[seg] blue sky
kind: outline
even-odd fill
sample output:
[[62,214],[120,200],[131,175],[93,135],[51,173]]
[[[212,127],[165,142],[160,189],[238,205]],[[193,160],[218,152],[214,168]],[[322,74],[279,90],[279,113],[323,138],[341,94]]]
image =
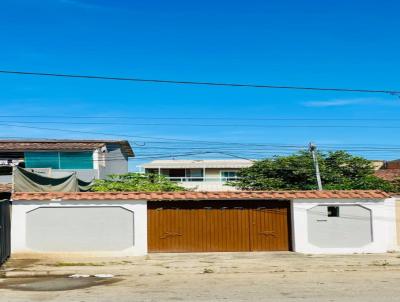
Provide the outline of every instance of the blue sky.
[[[400,68],[399,52],[400,4],[396,1],[171,1],[43,0],[39,1],[5,0],[0,3],[0,69],[202,81],[234,82],[285,85],[399,90],[398,72]],[[375,126],[400,126],[399,115],[400,99],[394,96],[375,94],[290,91],[259,89],[184,86],[71,79],[39,78],[24,76],[0,75],[0,136],[59,138],[124,138],[134,140],[138,158],[131,166],[138,164],[148,155],[189,153],[195,145],[183,142],[157,144],[160,140],[134,138],[140,136],[244,143],[305,145],[311,140],[322,146],[353,149],[349,145],[396,145],[397,128],[371,128]],[[282,149],[265,147],[265,153],[254,154],[242,147],[231,151],[235,155],[253,157],[282,153]],[[372,158],[397,158],[397,151],[372,152],[360,150],[356,153]],[[112,136],[8,126],[13,125],[116,134]],[[72,119],[67,116],[90,116],[105,117],[126,116],[142,119]],[[321,121],[283,120],[259,120],[270,118],[317,118]],[[190,116],[191,120],[155,120],[150,118]],[[51,117],[12,118],[5,115],[42,115]],[[195,146],[217,150],[221,146],[199,143]],[[377,118],[388,120],[370,121],[345,120],[357,118]],[[222,157],[222,154],[191,155],[191,157]],[[108,122],[108,124],[73,124],[77,122]],[[327,128],[322,126],[340,125],[353,127]],[[346,119],[341,121],[327,120],[334,118]],[[216,120],[198,120],[207,117]],[[358,128],[364,124],[370,128]]]

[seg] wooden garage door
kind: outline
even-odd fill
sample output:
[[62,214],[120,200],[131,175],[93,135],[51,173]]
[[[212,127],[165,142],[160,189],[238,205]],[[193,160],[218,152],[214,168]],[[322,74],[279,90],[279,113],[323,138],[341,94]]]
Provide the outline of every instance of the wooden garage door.
[[148,202],[148,246],[150,252],[202,252],[235,251],[285,251],[290,249],[289,218],[289,203],[284,201],[189,201],[167,201],[163,202]]

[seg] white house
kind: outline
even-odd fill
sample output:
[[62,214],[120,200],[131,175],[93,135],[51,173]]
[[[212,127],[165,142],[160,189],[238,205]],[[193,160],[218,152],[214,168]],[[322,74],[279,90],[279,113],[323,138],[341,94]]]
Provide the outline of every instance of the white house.
[[104,178],[110,174],[122,174],[128,172],[128,159],[135,156],[128,141],[110,140],[0,140],[0,183],[12,183],[12,166],[22,166],[50,176],[60,176],[65,172],[75,171],[80,179],[88,181],[94,178]]
[[237,173],[242,168],[250,167],[254,162],[250,160],[240,159],[227,159],[219,160],[215,159],[213,160],[157,160],[141,165],[141,166],[145,173],[156,173],[165,176],[172,181],[177,182],[182,186],[188,189],[193,189],[197,191],[236,191],[234,187],[226,185],[227,181],[233,181],[238,179]]
[[13,253],[85,253],[99,255],[144,255],[150,252],[206,252],[261,251],[293,251],[305,253],[381,253],[397,249],[395,208],[394,199],[385,193],[377,191],[266,191],[262,192],[125,192],[105,193],[91,192],[69,193],[16,193],[12,194],[11,247]]

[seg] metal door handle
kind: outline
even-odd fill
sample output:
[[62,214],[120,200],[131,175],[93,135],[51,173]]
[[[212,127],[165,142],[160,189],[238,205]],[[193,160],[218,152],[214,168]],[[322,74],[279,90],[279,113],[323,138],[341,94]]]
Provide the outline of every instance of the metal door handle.
[[160,236],[160,239],[165,239],[169,237],[178,236],[182,236],[182,234],[174,232],[164,232],[163,236]]
[[274,231],[263,231],[258,233],[261,235],[268,236],[272,236],[276,237],[276,235]]

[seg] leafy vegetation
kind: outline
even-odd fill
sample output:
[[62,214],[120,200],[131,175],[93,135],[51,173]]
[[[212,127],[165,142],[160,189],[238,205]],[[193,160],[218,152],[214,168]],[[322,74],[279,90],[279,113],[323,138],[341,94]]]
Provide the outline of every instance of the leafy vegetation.
[[126,191],[155,192],[160,191],[164,192],[179,191],[184,191],[185,189],[181,187],[177,184],[168,180],[168,179],[161,175],[152,174],[130,173],[119,175],[110,175],[108,179],[102,180],[96,180],[94,184],[91,188],[91,191],[100,192],[122,192]]
[[[306,151],[302,151],[289,156],[278,156],[268,159],[258,161],[251,167],[242,169],[238,174],[240,179],[229,184],[244,190],[310,190],[317,189],[317,185],[314,166],[311,154]],[[358,189],[375,189],[390,192],[398,192],[400,187],[398,183],[392,183],[379,178],[374,175],[374,171],[371,162],[361,157],[354,156],[344,151],[337,151],[326,153],[318,152],[317,156],[319,163],[323,188],[329,190],[339,189],[343,190]]]

